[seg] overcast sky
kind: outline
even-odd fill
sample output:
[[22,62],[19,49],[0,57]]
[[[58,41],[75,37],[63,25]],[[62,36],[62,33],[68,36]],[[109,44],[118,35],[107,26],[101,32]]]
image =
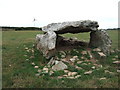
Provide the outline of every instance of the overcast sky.
[[[0,12],[1,10],[0,17],[0,26],[22,26],[26,27],[30,26],[30,27],[35,25],[37,27],[41,27],[46,25],[50,23],[54,23],[66,21],[72,21],[87,20],[91,20],[98,21],[98,22],[100,26],[99,28],[117,28],[118,26],[118,1],[120,1],[120,0],[0,0]],[[34,23],[33,21],[35,17],[36,21]]]

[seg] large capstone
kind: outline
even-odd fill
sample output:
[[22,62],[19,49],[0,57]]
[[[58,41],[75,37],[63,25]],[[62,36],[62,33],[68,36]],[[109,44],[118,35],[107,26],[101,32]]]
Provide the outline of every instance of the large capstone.
[[51,31],[56,32],[56,34],[72,33],[74,33],[87,32],[92,31],[96,31],[98,27],[99,27],[98,22],[89,20],[86,20],[82,21],[76,21],[70,22],[56,23],[48,24],[48,25],[43,27],[42,30],[46,32]]

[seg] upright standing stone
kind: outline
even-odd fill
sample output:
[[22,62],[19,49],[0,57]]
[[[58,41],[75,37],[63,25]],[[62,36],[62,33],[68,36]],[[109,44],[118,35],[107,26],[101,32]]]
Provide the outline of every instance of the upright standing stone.
[[95,31],[92,31],[90,34],[90,41],[89,46],[91,47],[100,48],[103,52],[104,54],[109,55],[112,42],[109,37],[106,31],[104,30],[99,30]]
[[44,55],[45,54],[46,56],[47,53],[46,52],[49,50],[51,50],[55,48],[56,42],[56,36],[55,32],[51,31],[48,31],[47,33],[43,35],[39,34],[36,36],[37,45],[37,49],[42,51]]

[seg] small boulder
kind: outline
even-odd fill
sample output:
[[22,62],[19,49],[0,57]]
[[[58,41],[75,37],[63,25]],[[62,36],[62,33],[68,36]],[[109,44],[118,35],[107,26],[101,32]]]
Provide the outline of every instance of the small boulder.
[[33,62],[30,64],[35,65],[35,63]]
[[114,61],[113,64],[120,64],[120,61]]
[[93,51],[100,52],[102,50],[98,48],[94,48],[96,49],[93,49]]
[[48,71],[49,69],[45,67],[46,68],[43,68],[44,71]]
[[40,74],[41,70],[39,68],[37,72],[39,72]]
[[75,78],[77,78],[81,77],[81,75],[76,75]]
[[120,73],[120,70],[117,70],[118,73]]
[[68,70],[64,70],[65,74],[66,73],[70,72]]
[[87,75],[92,73],[92,71],[88,71],[83,74],[86,74]]
[[76,59],[74,58],[70,58],[70,61],[75,62]]
[[53,75],[51,74],[55,73],[51,70],[49,73],[49,75]]
[[98,52],[98,55],[101,57],[106,57],[106,55],[102,52]]
[[77,64],[80,64],[84,61],[78,61]]
[[74,76],[79,73],[75,72],[72,72],[72,76]]
[[58,63],[53,66],[52,67],[52,68],[54,71],[67,69],[69,67],[61,61],[58,62]]
[[102,77],[104,78],[100,78],[99,80],[106,80],[106,77]]
[[82,51],[81,54],[83,55],[87,54],[87,51]]
[[34,68],[39,68],[39,66],[34,66]]

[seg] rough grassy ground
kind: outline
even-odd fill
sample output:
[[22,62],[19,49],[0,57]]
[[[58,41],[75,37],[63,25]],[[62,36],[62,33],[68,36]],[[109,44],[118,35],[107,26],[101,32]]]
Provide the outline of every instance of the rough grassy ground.
[[[33,62],[41,68],[48,62],[44,57],[41,56],[43,55],[36,50],[35,51],[35,57],[36,58],[32,59],[29,57],[33,54],[26,52],[25,48],[27,47],[31,49],[32,49],[35,39],[36,34],[42,33],[43,32],[33,31],[4,31],[6,32],[2,32],[2,66],[3,74],[2,72],[3,84],[3,88],[96,88],[101,87],[118,88],[118,75],[117,71],[118,65],[111,63],[115,60],[111,60],[119,53],[115,53],[109,56],[105,62],[103,63],[97,62],[103,65],[103,67],[99,70],[97,71],[96,69],[93,74],[87,75],[82,75],[82,77],[77,79],[69,79],[65,78],[63,79],[59,79],[56,77],[64,72],[56,72],[56,74],[55,75],[51,77],[48,75],[36,77],[35,74],[36,74],[38,69],[36,69],[30,64]],[[117,31],[108,31],[108,32],[110,36],[113,41],[113,45],[112,48],[117,48],[118,44],[118,35]],[[89,40],[89,34],[87,33],[83,34],[70,35],[72,34],[66,34],[63,36],[70,37],[76,37],[79,39]],[[105,70],[107,70],[113,73],[114,74],[106,73],[105,74]],[[79,73],[83,73],[85,71],[79,71]],[[100,78],[103,78],[101,81]],[[118,60],[118,58],[115,59]]]

